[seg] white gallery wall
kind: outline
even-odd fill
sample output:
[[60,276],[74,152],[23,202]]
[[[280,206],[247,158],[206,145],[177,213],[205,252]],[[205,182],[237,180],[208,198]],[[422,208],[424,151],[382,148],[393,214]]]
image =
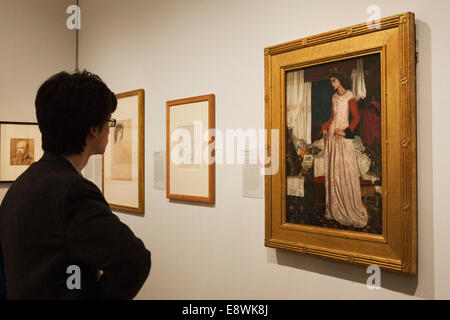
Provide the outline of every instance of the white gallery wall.
[[[40,85],[53,74],[62,70],[71,71],[75,70],[75,33],[66,27],[66,8],[74,1],[66,0],[0,0],[0,40],[1,44],[0,55],[0,121],[27,122],[36,122],[34,103],[36,93]],[[10,184],[0,184],[0,199],[2,200]]]
[[[450,298],[450,242],[448,236],[450,228],[447,199],[450,190],[448,160],[450,156],[447,123],[450,116],[447,75],[450,66],[447,57],[449,51],[447,14],[450,10],[450,2],[446,0],[350,1],[245,0],[81,0],[80,66],[100,75],[115,93],[141,88],[145,89],[146,211],[144,216],[116,213],[144,242],[151,251],[153,265],[150,275],[137,299],[371,299]],[[366,268],[264,247],[264,199],[242,198],[242,165],[216,165],[216,205],[212,206],[167,201],[165,190],[153,190],[153,152],[165,150],[166,101],[211,93],[216,94],[216,127],[224,132],[228,129],[264,128],[264,48],[273,45],[363,22],[369,17],[365,9],[370,5],[379,5],[382,17],[409,11],[416,12],[419,63],[417,67],[418,183],[419,268],[417,277],[381,271],[381,290],[368,290]],[[35,121],[33,102],[36,89],[46,77],[60,70],[73,70],[75,33],[65,29],[65,9],[70,1],[52,0],[28,1],[0,1],[0,38],[2,42],[0,84],[0,120],[19,121]],[[0,186],[0,201],[4,196],[5,186]]]
[[[152,253],[153,265],[150,276],[138,298],[143,299],[278,299],[355,298],[382,299],[412,298],[450,298],[450,242],[448,236],[450,221],[447,202],[449,170],[447,165],[449,156],[447,122],[450,118],[447,74],[450,66],[446,54],[449,50],[447,13],[450,9],[450,1],[403,0],[399,1],[372,1],[228,0],[130,0],[126,1],[82,0],[82,27],[80,35],[80,66],[100,75],[116,93],[144,87],[146,94],[145,122],[146,126],[146,211],[144,217],[118,214],[143,240]],[[242,166],[238,165],[216,165],[216,203],[214,207],[167,201],[165,191],[153,190],[153,152],[165,149],[165,101],[212,93],[216,95],[216,127],[221,130],[237,128],[264,128],[264,48],[273,45],[363,22],[370,16],[366,12],[368,5],[379,5],[382,17],[409,11],[416,12],[419,57],[418,73],[418,152],[419,276],[407,276],[382,271],[381,290],[369,290],[366,286],[367,275],[364,268],[264,247],[264,200],[241,197]]]

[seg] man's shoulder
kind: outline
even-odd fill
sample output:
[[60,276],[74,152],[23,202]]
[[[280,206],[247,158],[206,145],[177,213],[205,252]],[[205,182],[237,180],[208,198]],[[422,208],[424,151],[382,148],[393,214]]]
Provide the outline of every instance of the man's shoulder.
[[44,195],[50,199],[55,200],[65,198],[71,194],[76,193],[89,193],[93,195],[102,196],[101,192],[95,184],[85,178],[74,169],[57,163],[47,162],[41,160],[32,164],[13,184],[8,191],[8,195],[14,198],[20,197],[29,198],[40,197]]
[[71,180],[69,191],[69,192],[74,193],[89,193],[93,195],[101,195],[101,197],[103,197],[102,193],[99,188],[96,184],[80,175],[79,175]]
[[74,170],[58,163],[54,163],[40,160],[30,165],[30,167],[20,176],[16,180],[17,183],[23,182],[27,182],[31,180],[38,183],[48,183],[60,185],[66,185],[76,181],[83,178],[83,177]]

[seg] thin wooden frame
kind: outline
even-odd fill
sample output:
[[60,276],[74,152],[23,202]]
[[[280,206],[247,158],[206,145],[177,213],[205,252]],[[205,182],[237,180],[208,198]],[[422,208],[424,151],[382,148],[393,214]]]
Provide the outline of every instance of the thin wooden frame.
[[[415,62],[415,22],[413,13],[404,13],[380,20],[379,28],[370,27],[364,23],[274,46],[265,49],[265,126],[269,133],[268,140],[268,152],[277,147],[271,144],[270,129],[280,130],[279,147],[279,158],[280,170],[274,175],[265,177],[266,196],[265,201],[265,246],[285,249],[334,259],[362,265],[377,265],[384,269],[412,274],[417,274],[417,185],[416,162],[416,85]],[[381,60],[382,126],[382,148],[383,188],[382,193],[383,231],[382,235],[377,235],[305,225],[297,225],[286,223],[285,205],[286,197],[286,160],[284,151],[286,118],[285,85],[284,81],[286,71],[366,55],[371,53],[380,53]]]
[[[170,178],[171,176],[170,164],[171,146],[170,136],[171,132],[170,123],[170,109],[171,107],[206,101],[208,102],[208,129],[210,130],[215,129],[215,94],[208,94],[210,95],[205,95],[181,99],[169,101],[166,104],[166,179],[166,197],[169,199],[204,203],[211,204],[215,204],[215,164],[212,160],[208,165],[208,196],[197,196],[185,194],[177,194],[171,192]],[[214,141],[214,136],[212,135],[208,144],[211,145]],[[212,157],[216,156],[214,150],[212,150],[210,156]]]
[[[0,121],[0,131],[2,125],[27,125],[34,126],[38,127],[38,123],[30,122],[16,122]],[[16,180],[1,180],[1,178],[0,179],[0,183],[12,183]],[[41,137],[38,137],[38,143],[40,150],[42,147],[42,142]],[[34,162],[40,160],[35,157],[34,158]],[[0,142],[0,148],[4,148],[3,147],[1,144],[1,140]],[[2,152],[2,150],[0,150],[0,155]],[[0,137],[1,139],[1,135]],[[1,164],[0,166],[1,168]]]
[[[145,93],[144,89],[139,89],[117,94],[115,95],[118,101],[121,99],[136,96],[138,97],[138,150],[137,154],[138,158],[138,206],[129,206],[118,203],[109,203],[111,208],[125,212],[137,213],[143,215],[145,212],[145,127],[144,123],[145,115]],[[105,175],[104,171],[105,163],[105,157],[103,154],[102,159],[102,191],[105,196]]]

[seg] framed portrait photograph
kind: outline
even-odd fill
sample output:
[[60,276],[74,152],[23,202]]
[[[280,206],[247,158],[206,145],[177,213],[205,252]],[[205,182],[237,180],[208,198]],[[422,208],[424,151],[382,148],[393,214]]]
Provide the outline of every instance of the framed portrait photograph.
[[279,171],[265,177],[266,197],[266,223],[265,246],[296,251],[363,265],[376,265],[384,269],[413,274],[417,273],[417,195],[416,150],[415,22],[413,13],[405,13],[381,20],[377,26],[365,23],[271,47],[265,49],[266,129],[279,131],[279,141],[269,143],[269,151],[279,150]]
[[166,151],[166,195],[168,199],[207,203],[215,204],[215,175],[214,150],[214,136],[212,132],[215,128],[215,96],[211,94],[194,97],[168,101],[166,107]]
[[39,160],[43,156],[41,134],[37,123],[11,122],[0,122],[0,182],[13,182],[33,163]]
[[110,128],[109,141],[103,157],[102,190],[105,197],[111,208],[122,211],[144,214],[145,203],[144,198],[145,193],[144,176],[144,101],[145,93],[143,89],[139,89],[133,91],[117,94],[117,108],[112,117],[115,121],[115,126]]

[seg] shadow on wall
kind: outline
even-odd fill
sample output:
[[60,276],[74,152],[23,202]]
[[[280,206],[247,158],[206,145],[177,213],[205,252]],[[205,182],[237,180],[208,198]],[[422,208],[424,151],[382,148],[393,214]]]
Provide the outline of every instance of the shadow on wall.
[[432,46],[431,30],[429,26],[426,22],[416,19],[416,36],[418,56],[419,60],[416,66],[417,80],[417,151],[418,203],[418,273],[420,277],[420,283],[418,295],[426,298],[435,299],[435,286],[440,280],[435,278],[434,224],[434,216],[435,214],[433,204],[434,185],[433,176],[433,145],[432,132],[433,124],[432,119],[433,111],[432,98],[433,94],[432,89],[432,54],[431,50]]
[[215,204],[211,204],[207,203],[196,202],[184,200],[170,199],[166,199],[170,204],[187,205],[187,206],[202,207],[215,208],[216,206]]
[[[385,289],[408,295],[430,299],[435,299],[435,287],[434,238],[433,223],[434,219],[433,200],[433,174],[432,111],[432,74],[431,51],[431,30],[427,23],[416,19],[416,36],[419,54],[419,60],[417,66],[417,143],[418,215],[418,273],[414,275],[403,274],[390,271],[381,270],[381,287]],[[267,262],[272,263],[360,283],[365,285],[370,274],[366,273],[367,268],[363,266],[353,265],[316,256],[291,252],[284,250],[267,248]]]
[[[343,262],[330,260],[322,257],[292,252],[280,249],[267,249],[275,251],[274,255],[268,253],[268,262],[316,273],[366,285],[367,281],[371,274],[366,273],[367,268],[363,266],[350,264]],[[412,275],[399,274],[381,269],[381,288],[413,296],[416,291],[418,283],[418,275]]]

